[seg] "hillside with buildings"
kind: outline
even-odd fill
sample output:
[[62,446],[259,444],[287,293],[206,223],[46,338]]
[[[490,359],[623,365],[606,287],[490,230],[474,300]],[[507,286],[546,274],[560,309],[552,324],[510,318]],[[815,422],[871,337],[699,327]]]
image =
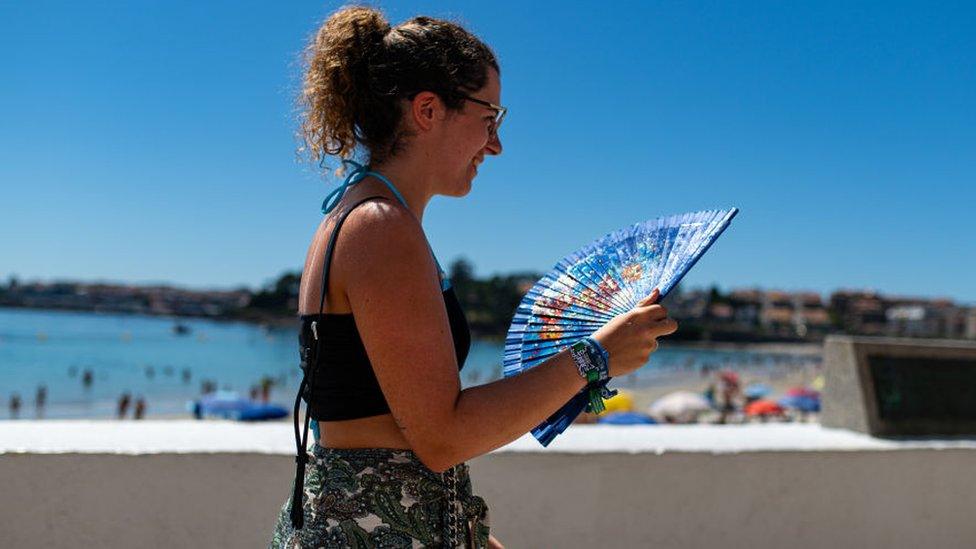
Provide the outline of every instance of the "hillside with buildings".
[[[976,307],[958,304],[947,298],[931,299],[887,295],[867,290],[837,290],[826,296],[813,292],[792,292],[761,288],[733,289],[724,293],[717,288],[683,290],[679,287],[664,302],[681,327],[672,338],[697,341],[757,342],[764,341],[795,342],[817,342],[832,333],[932,338],[976,339]],[[301,273],[287,272],[261,289],[193,290],[162,285],[145,286],[99,283],[65,282],[21,282],[13,278],[0,287],[0,306],[140,314],[180,317],[200,317],[289,325],[294,322]],[[502,338],[507,331],[513,312],[524,294],[541,275],[534,273],[521,273],[477,279],[469,262],[458,260],[450,266],[450,276],[475,337]]]

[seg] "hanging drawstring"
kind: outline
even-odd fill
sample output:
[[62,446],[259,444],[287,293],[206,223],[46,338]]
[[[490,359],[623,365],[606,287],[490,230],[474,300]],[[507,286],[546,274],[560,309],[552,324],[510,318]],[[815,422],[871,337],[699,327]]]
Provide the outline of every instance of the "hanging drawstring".
[[[308,456],[307,450],[309,426],[311,415],[311,408],[307,405],[303,428],[300,432],[299,424],[300,408],[303,396],[310,404],[311,400],[310,394],[315,377],[316,368],[320,347],[320,340],[317,327],[317,321],[313,321],[311,327],[313,335],[316,341],[314,356],[310,356],[309,348],[303,345],[301,353],[303,375],[296,398],[293,415],[296,444],[296,475],[290,510],[290,517],[293,527],[300,530],[304,526],[303,498],[304,480]],[[320,317],[324,304],[324,296],[320,308]]]
[[290,517],[293,527],[297,529],[302,529],[304,524],[303,507],[303,494],[305,470],[308,461],[307,446],[307,437],[309,418],[309,412],[306,413],[303,432],[299,433],[299,416],[302,397],[308,387],[307,372],[303,375],[294,408],[294,428],[297,448],[296,459],[296,476],[291,504]]

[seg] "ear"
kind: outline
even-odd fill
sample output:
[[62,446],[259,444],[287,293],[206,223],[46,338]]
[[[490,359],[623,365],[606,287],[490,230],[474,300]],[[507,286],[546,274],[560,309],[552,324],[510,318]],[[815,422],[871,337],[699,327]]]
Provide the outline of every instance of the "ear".
[[419,131],[429,131],[437,121],[441,119],[445,108],[439,96],[433,92],[425,91],[417,94],[410,104],[410,110],[411,118]]

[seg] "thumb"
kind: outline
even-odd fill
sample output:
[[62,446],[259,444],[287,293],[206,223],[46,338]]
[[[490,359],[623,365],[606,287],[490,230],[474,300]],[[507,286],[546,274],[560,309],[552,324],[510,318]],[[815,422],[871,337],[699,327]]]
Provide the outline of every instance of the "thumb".
[[660,296],[660,289],[655,288],[651,294],[639,302],[637,306],[645,306],[650,305],[657,301]]

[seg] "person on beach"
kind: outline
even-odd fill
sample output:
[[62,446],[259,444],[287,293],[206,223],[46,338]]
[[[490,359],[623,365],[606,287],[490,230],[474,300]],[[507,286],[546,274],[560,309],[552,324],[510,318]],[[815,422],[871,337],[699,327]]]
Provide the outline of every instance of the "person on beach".
[[10,398],[9,404],[10,416],[11,419],[18,419],[21,406],[21,396],[17,393],[13,393]]
[[[498,131],[503,118],[499,64],[491,48],[462,27],[448,21],[419,16],[392,27],[379,10],[349,6],[332,13],[309,42],[301,101],[304,108],[301,128],[309,158],[318,163],[336,156],[346,167],[344,184],[325,199],[325,218],[312,236],[301,280],[299,345],[303,376],[295,406],[297,469],[291,496],[283,503],[269,547],[502,547],[490,534],[487,503],[473,493],[466,461],[518,439],[588,386],[579,358],[565,351],[520,375],[461,390],[460,374],[470,347],[470,331],[451,284],[431,251],[421,224],[426,207],[433,196],[463,197],[469,193],[482,161],[503,151]],[[616,317],[585,341],[586,348],[609,353],[609,360],[594,352],[593,366],[612,376],[625,376],[646,364],[660,337],[675,331],[677,325],[656,302],[657,290],[629,312]],[[302,398],[309,404],[304,419],[299,411]],[[309,453],[306,440],[311,427],[314,444]]]
[[139,396],[136,401],[134,406],[134,410],[133,419],[138,420],[143,419],[145,415],[147,405],[145,399],[141,396]]
[[725,424],[728,420],[736,411],[736,399],[741,393],[739,378],[738,374],[729,370],[723,370],[719,375],[719,387],[721,396],[720,409],[720,416],[717,423],[721,424]]
[[120,397],[117,406],[117,415],[118,419],[124,419],[126,415],[131,401],[131,397],[128,392],[124,392]]
[[45,385],[38,385],[35,395],[35,413],[37,418],[43,418],[47,399],[47,389]]

